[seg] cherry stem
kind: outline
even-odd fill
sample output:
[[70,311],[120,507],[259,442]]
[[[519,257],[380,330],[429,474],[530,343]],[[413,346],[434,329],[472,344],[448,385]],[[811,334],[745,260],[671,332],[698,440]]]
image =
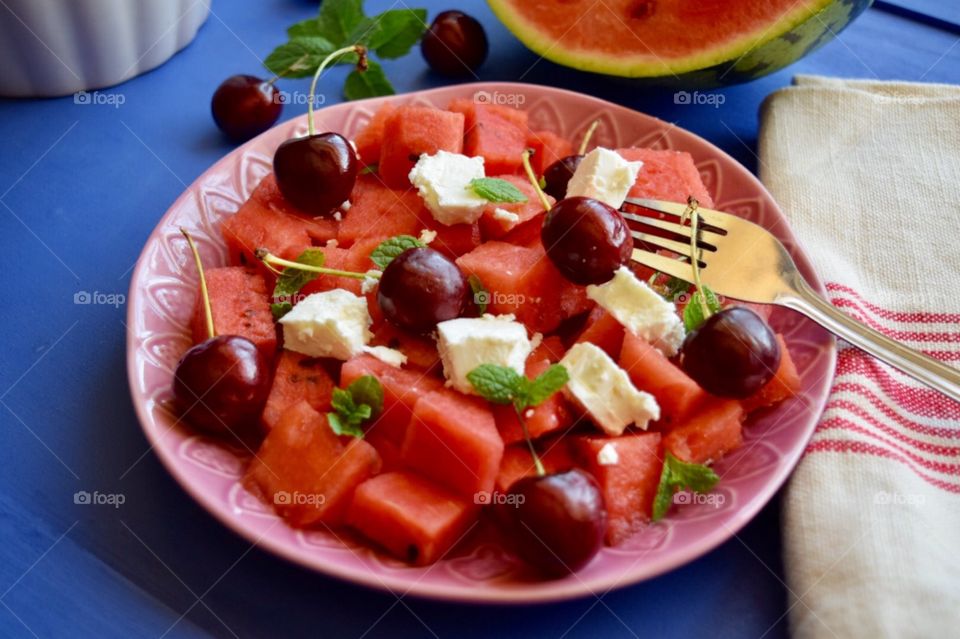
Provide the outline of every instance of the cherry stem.
[[378,279],[382,276],[380,272],[372,270],[365,273],[354,272],[304,264],[292,261],[273,255],[267,249],[259,248],[255,252],[256,257],[269,267],[274,266],[278,266],[329,275],[363,280],[367,278]]
[[209,339],[213,339],[217,336],[215,330],[207,285],[203,265],[197,248],[193,239],[186,229],[180,226],[180,231],[187,241],[193,256],[198,271],[201,296],[204,308],[205,321]]
[[360,57],[357,64],[358,68],[366,69],[366,48],[361,45],[353,45],[336,50],[329,55],[321,62],[314,75],[310,86],[308,108],[308,134],[312,137],[315,133],[314,116],[314,110],[315,94],[319,78],[323,71],[337,58],[350,53],[355,53]]
[[[530,451],[538,476],[542,477],[546,475],[546,471],[530,437],[526,422],[521,410],[515,403],[514,407],[526,442]],[[529,407],[524,408],[526,411]]]
[[530,157],[533,151],[528,148],[523,151],[522,156],[522,161],[525,172],[535,191],[545,211],[549,211],[551,207],[550,203],[542,189],[530,163]]
[[681,224],[689,217],[691,226],[690,244],[692,257],[691,262],[696,290],[697,303],[700,305],[704,319],[708,318],[713,314],[706,299],[703,289],[700,273],[699,262],[702,251],[697,245],[699,238],[698,222],[699,223],[698,201],[694,196],[689,196],[687,206],[681,217]]
[[599,120],[594,120],[591,124],[588,129],[585,133],[578,150],[578,155],[584,155],[586,152],[588,144],[599,124]]

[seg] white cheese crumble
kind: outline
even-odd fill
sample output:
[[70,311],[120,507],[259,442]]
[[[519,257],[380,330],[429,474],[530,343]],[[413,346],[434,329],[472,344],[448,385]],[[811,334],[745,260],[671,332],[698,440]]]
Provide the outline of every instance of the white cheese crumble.
[[383,346],[365,346],[362,351],[369,354],[383,362],[398,368],[402,367],[407,361],[407,356],[399,350]]
[[437,232],[433,230],[427,229],[423,229],[420,234],[418,240],[424,244],[429,245],[435,240],[437,236]]
[[654,397],[635,388],[626,372],[615,363],[601,348],[587,342],[572,346],[559,363],[568,370],[570,378],[563,391],[568,398],[583,409],[596,425],[608,435],[619,437],[630,424],[635,424],[638,428],[645,429],[650,421],[660,419],[660,408]]
[[470,157],[440,150],[434,155],[421,155],[418,161],[409,174],[410,181],[418,190],[421,197],[435,219],[445,225],[476,222],[489,202],[475,193],[469,186],[472,179],[485,177],[484,168],[484,159],[480,157]]
[[614,442],[606,442],[597,453],[597,463],[602,466],[608,466],[617,465],[619,462],[619,455]]
[[525,325],[515,321],[513,315],[493,316],[488,314],[480,318],[461,318],[440,322],[437,327],[438,348],[448,385],[465,394],[477,394],[466,376],[481,364],[493,364],[508,367],[523,375],[527,358],[532,349]]
[[346,360],[362,352],[372,335],[369,329],[371,322],[366,300],[342,288],[308,295],[278,321],[283,326],[284,348],[313,357],[330,357],[341,360]]
[[519,215],[513,212],[498,207],[493,210],[493,218],[502,221],[510,223],[517,223],[520,219]]
[[584,157],[568,183],[566,197],[581,196],[593,198],[604,202],[615,209],[620,209],[630,189],[636,181],[637,175],[643,164],[641,161],[628,161],[614,151],[598,146]]
[[375,290],[379,282],[381,271],[375,269],[371,269],[365,273],[365,276],[361,283],[361,293],[365,295]]
[[666,300],[638,278],[627,266],[621,266],[610,281],[600,285],[591,285],[587,287],[587,296],[599,304],[630,332],[652,344],[670,358],[677,353],[685,337],[685,329],[673,303]]

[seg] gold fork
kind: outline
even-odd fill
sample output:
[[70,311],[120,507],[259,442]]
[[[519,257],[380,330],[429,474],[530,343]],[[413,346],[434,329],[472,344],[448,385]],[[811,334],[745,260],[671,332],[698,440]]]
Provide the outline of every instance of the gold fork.
[[[730,214],[697,207],[697,257],[701,282],[718,294],[729,298],[748,302],[780,305],[798,311],[842,339],[955,400],[960,402],[960,372],[917,351],[903,345],[851,318],[814,292],[799,272],[792,258],[779,240],[761,226]],[[649,199],[628,198],[624,203],[662,213],[665,219],[644,216],[628,210],[621,211],[630,224],[633,237],[643,243],[634,249],[631,259],[660,272],[693,283],[691,235],[692,227],[687,222],[691,212],[689,205]],[[683,261],[649,250],[645,247],[660,247],[688,259]],[[678,240],[663,236],[664,231]],[[660,230],[660,234],[651,234],[652,229]]]

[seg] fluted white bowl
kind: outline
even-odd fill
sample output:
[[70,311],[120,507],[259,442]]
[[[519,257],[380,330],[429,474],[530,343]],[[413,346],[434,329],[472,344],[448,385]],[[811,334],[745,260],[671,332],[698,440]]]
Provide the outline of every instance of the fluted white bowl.
[[4,0],[0,5],[0,97],[51,97],[114,85],[159,66],[191,41],[210,12],[210,0]]

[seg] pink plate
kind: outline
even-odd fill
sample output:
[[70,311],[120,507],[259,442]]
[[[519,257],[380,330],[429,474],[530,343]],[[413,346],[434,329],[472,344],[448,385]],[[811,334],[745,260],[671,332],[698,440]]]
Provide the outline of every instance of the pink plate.
[[[777,309],[770,320],[776,330],[783,332],[802,376],[803,394],[747,424],[744,446],[715,467],[722,478],[713,500],[676,509],[665,521],[648,527],[622,547],[606,549],[580,572],[561,580],[537,581],[525,577],[518,565],[481,534],[466,539],[447,558],[430,567],[412,568],[386,557],[356,541],[324,531],[300,531],[287,527],[269,508],[244,490],[239,481],[250,452],[182,430],[164,406],[171,397],[172,369],[190,343],[188,325],[198,284],[185,241],[177,230],[181,225],[193,232],[206,265],[223,265],[227,254],[218,229],[220,221],[235,212],[270,168],[273,151],[283,140],[306,131],[305,115],[275,127],[226,156],[196,180],[166,213],[146,243],[132,279],[129,299],[128,370],[133,401],[146,436],[169,471],[198,502],[235,532],[285,558],[321,572],[372,587],[430,597],[462,601],[514,603],[555,600],[603,592],[653,577],[697,558],[731,537],[767,503],[797,463],[823,408],[836,361],[833,339],[794,312]],[[822,293],[822,286],[772,198],[752,174],[719,149],[695,135],[657,119],[589,96],[542,86],[504,83],[486,83],[453,86],[405,95],[334,105],[315,114],[319,130],[335,130],[352,138],[385,100],[445,107],[452,99],[466,97],[521,106],[530,112],[531,129],[550,130],[577,140],[593,120],[600,119],[595,143],[612,148],[634,146],[682,150],[691,153],[718,208],[763,224],[784,242],[808,280]]]

